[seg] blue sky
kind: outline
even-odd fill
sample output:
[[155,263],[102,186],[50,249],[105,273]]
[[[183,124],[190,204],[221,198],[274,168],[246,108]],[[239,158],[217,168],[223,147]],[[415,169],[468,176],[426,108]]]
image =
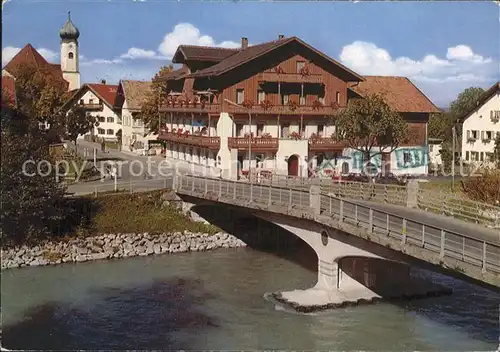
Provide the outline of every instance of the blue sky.
[[66,20],[67,11],[71,11],[73,21],[80,31],[81,74],[83,82],[98,82],[101,78],[114,83],[121,79],[150,79],[161,65],[168,64],[177,44],[193,44],[231,47],[238,46],[242,36],[248,37],[250,44],[276,39],[278,35],[297,36],[361,74],[390,75],[407,76],[437,104],[444,107],[463,89],[472,86],[480,86],[486,88],[500,78],[500,6],[492,2],[308,2],[164,2],[150,0],[136,1],[90,1],[50,1],[10,0],[3,6],[2,65],[28,42],[38,49],[51,62],[59,62],[59,41],[58,32]]

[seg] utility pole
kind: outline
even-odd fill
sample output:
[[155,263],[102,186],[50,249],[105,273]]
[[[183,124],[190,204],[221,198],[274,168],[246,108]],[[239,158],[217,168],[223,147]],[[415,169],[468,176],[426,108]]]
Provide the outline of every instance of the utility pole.
[[452,128],[452,162],[451,166],[452,178],[452,182],[451,189],[452,193],[454,192],[455,180],[455,145],[456,141],[455,140],[456,128],[455,123]]

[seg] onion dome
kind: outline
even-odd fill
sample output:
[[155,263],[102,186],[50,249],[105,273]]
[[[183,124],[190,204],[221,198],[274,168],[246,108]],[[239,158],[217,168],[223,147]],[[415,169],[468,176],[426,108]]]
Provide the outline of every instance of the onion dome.
[[70,16],[70,12],[68,12],[68,19],[64,25],[61,29],[59,33],[61,39],[65,39],[76,40],[79,38],[80,33],[78,29],[73,23]]

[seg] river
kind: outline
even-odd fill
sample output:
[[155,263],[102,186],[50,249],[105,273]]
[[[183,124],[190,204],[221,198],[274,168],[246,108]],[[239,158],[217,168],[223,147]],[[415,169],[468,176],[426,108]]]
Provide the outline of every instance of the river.
[[310,315],[303,315],[283,310],[264,298],[264,293],[313,286],[317,274],[302,265],[271,253],[263,253],[249,248],[211,252],[177,254],[31,268],[13,269],[2,272],[2,292],[3,346],[10,349],[126,349],[241,350],[245,349],[326,350],[410,350],[459,351],[497,350],[499,336],[499,297],[497,293],[454,279],[431,274],[426,274],[454,289],[454,294],[448,296],[396,303],[380,303],[334,310]]

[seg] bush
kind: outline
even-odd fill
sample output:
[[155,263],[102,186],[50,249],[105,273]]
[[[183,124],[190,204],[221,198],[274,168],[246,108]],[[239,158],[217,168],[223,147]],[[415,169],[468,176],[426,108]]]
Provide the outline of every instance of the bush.
[[485,170],[482,176],[478,177],[473,177],[469,178],[462,182],[462,187],[463,191],[467,196],[473,200],[483,202],[494,205],[500,205],[500,170]]

